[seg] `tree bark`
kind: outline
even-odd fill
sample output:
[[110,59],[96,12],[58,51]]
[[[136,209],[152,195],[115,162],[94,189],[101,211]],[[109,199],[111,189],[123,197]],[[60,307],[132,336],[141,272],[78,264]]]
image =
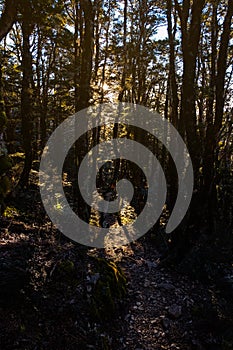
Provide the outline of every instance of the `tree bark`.
[[125,0],[124,3],[124,25],[123,44],[123,60],[124,64],[122,76],[121,81],[121,85],[120,92],[118,96],[118,101],[122,102],[123,100],[125,90],[126,74],[127,55],[127,50],[126,46],[127,40],[127,22],[128,4],[128,0]]
[[17,10],[19,1],[15,0],[6,0],[4,8],[2,15],[0,19],[0,41],[8,34],[12,27],[16,19],[17,15]]
[[101,88],[101,103],[105,102],[104,101],[104,87],[106,75],[106,69],[108,56],[109,40],[110,21],[111,9],[111,5],[109,1],[109,5],[107,15],[109,19],[108,22],[106,30],[105,41],[105,48],[104,59],[102,71]]
[[[81,59],[80,54],[81,56],[80,48],[82,40],[83,21],[79,20],[81,19],[80,11],[81,13],[79,1],[76,1],[74,7],[75,18],[74,21],[74,76],[75,96],[75,112],[78,112],[79,108],[78,104],[79,102],[79,96],[80,70]],[[77,41],[80,39],[80,42]]]
[[169,43],[170,49],[169,66],[170,70],[169,75],[169,79],[170,89],[169,89],[171,97],[171,121],[176,128],[178,125],[178,109],[179,103],[178,92],[178,88],[176,78],[175,57],[175,37],[173,33],[172,22],[172,2],[173,1],[169,0],[167,2],[167,13],[168,29]]
[[98,73],[100,61],[100,42],[101,28],[100,21],[101,15],[101,11],[102,1],[100,0],[98,0],[96,5],[97,9],[96,12],[95,31],[95,58],[94,77],[94,81],[97,82],[98,80]]
[[92,74],[92,70],[93,48],[94,26],[94,14],[92,2],[89,0],[80,0],[80,4],[84,14],[84,22],[85,28],[82,46],[81,72],[80,77],[80,86],[78,104],[78,109],[81,110],[88,107],[90,98],[90,85]]
[[[213,172],[215,159],[215,155],[214,155],[218,140],[218,134],[220,131],[222,126],[225,98],[225,79],[227,67],[228,46],[230,38],[231,24],[233,13],[233,4],[232,0],[229,0],[227,13],[223,25],[223,32],[221,38],[219,53],[217,58],[216,40],[215,37],[216,35],[214,27],[212,30],[213,39],[212,40],[212,70],[211,75],[212,75],[210,84],[212,85],[211,90],[211,94],[209,100],[207,115],[207,125],[206,140],[203,171],[204,171],[204,189],[207,194],[211,193],[213,186]],[[214,96],[216,101],[215,116],[213,110]],[[217,72],[215,70],[217,60]],[[215,16],[215,20],[213,19],[216,23],[216,13]]]
[[[186,0],[184,3],[185,12],[182,13],[181,22],[183,23],[182,32],[183,67],[183,80],[182,85],[181,108],[179,123],[179,130],[183,138],[186,133],[187,143],[193,164],[195,175],[197,175],[199,168],[199,160],[200,162],[198,135],[197,136],[196,124],[195,89],[196,59],[197,59],[201,28],[201,17],[205,2],[205,0],[194,0],[193,3],[191,12],[192,12],[190,27],[187,29],[187,17]],[[197,179],[197,176],[194,178]]]
[[32,150],[32,130],[33,126],[32,119],[32,107],[31,109],[32,101],[32,89],[31,85],[32,77],[32,59],[30,49],[30,37],[33,28],[30,22],[31,16],[31,9],[29,1],[25,0],[24,5],[22,10],[23,18],[22,28],[23,40],[23,44],[22,65],[23,75],[21,97],[21,113],[22,129],[23,143],[25,154],[25,160],[24,167],[18,186],[23,187],[28,184],[29,176],[32,164],[33,157]]
[[[208,203],[208,220],[210,227],[213,225],[213,215],[216,210],[217,200],[216,186],[215,163],[217,157],[215,153],[218,141],[218,135],[221,129],[223,120],[225,97],[225,80],[227,68],[228,46],[230,38],[231,28],[231,22],[233,14],[233,4],[232,0],[229,0],[227,13],[224,20],[223,29],[220,44],[219,54],[217,58],[216,37],[216,28],[212,27],[212,68],[210,85],[211,83],[210,95],[206,117],[207,121],[206,141],[203,165],[204,185],[203,191]],[[214,13],[213,24],[215,21],[215,25],[217,28],[217,10],[214,6]],[[216,101],[215,114],[213,110],[214,102],[214,96]],[[217,73],[216,70],[216,60],[217,62]]]
[[228,10],[224,21],[223,28],[223,32],[221,38],[219,53],[217,64],[216,90],[216,105],[215,122],[214,126],[215,130],[216,137],[222,125],[223,116],[224,104],[225,101],[224,98],[224,88],[226,71],[227,67],[228,47],[230,38],[231,30],[231,24],[233,13],[233,0],[228,0]]

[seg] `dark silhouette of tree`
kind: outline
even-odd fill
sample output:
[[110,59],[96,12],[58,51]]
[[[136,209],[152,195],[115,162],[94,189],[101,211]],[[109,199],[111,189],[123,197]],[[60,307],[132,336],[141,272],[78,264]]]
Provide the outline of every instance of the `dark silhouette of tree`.
[[18,185],[23,188],[28,182],[33,159],[32,140],[32,128],[33,124],[32,115],[32,84],[31,86],[32,78],[32,58],[30,48],[30,37],[33,30],[33,24],[31,23],[32,13],[32,9],[31,4],[29,0],[24,0],[22,3],[22,35],[23,39],[22,60],[22,66],[23,76],[22,80],[21,103],[21,112],[22,130],[23,142],[25,154],[25,159],[23,171]]
[[18,6],[20,1],[12,0],[6,0],[5,3],[4,9],[0,19],[0,41],[8,34],[13,25],[16,20]]

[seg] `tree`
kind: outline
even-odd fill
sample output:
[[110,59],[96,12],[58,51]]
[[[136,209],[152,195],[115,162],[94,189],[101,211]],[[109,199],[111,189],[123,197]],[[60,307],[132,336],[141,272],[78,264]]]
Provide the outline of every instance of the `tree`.
[[[196,64],[201,30],[201,18],[203,9],[205,4],[205,0],[194,0],[192,6],[189,1],[184,0],[182,9],[176,0],[176,7],[181,21],[182,43],[183,65],[183,77],[182,86],[181,107],[179,121],[179,131],[184,138],[186,133],[187,143],[194,167],[195,178],[196,180],[199,167],[200,158],[200,154],[196,122],[195,93]],[[190,23],[188,23],[190,11],[191,15]]]
[[25,154],[25,159],[24,166],[18,186],[23,187],[28,184],[29,176],[32,165],[33,158],[32,141],[32,132],[33,128],[32,113],[32,59],[30,48],[30,37],[33,30],[33,26],[31,22],[32,13],[32,9],[31,4],[29,0],[24,0],[22,8],[22,34],[23,38],[22,61],[22,66],[23,76],[22,80],[21,103],[21,112],[22,130],[23,142]]
[[16,20],[18,5],[19,2],[15,0],[6,0],[5,3],[4,9],[2,15],[0,19],[0,41],[8,34],[11,29],[13,25]]
[[0,214],[4,208],[3,201],[10,189],[10,182],[7,173],[10,169],[12,165],[11,162],[10,157],[9,159],[8,154],[5,143],[3,139],[3,133],[6,126],[7,119],[6,116],[5,109],[5,105],[3,97],[2,75],[2,68],[0,65]]
[[[220,210],[217,195],[217,189],[220,179],[219,175],[218,146],[224,119],[224,107],[227,94],[225,80],[228,67],[228,55],[232,14],[232,5],[231,1],[225,3],[224,9],[220,8],[220,4],[216,2],[193,1],[192,3],[184,0],[181,7],[180,2],[175,1],[175,8],[178,13],[181,27],[183,75],[182,82],[181,105],[178,122],[178,127],[181,134],[187,142],[194,168],[195,178],[195,191],[187,219],[186,224],[176,230],[172,235],[172,245],[178,252],[180,260],[186,255],[197,245],[202,248],[208,238],[208,243],[216,253],[215,243],[218,239],[220,222],[217,217]],[[170,41],[170,53],[174,49]]]
[[[22,126],[25,154],[25,165],[21,180],[23,184],[27,183],[33,157],[38,158],[50,133],[69,115],[97,102],[116,101],[138,103],[155,110],[163,115],[177,127],[188,146],[194,167],[195,177],[195,194],[189,213],[184,223],[171,238],[175,246],[185,244],[184,255],[194,243],[205,222],[203,231],[210,233],[214,231],[213,218],[218,212],[218,200],[223,148],[222,143],[231,143],[229,120],[230,93],[232,78],[232,47],[230,41],[232,26],[232,0],[215,1],[193,0],[170,0],[163,2],[152,0],[128,1],[90,0],[43,1],[25,0],[18,2],[17,11],[12,6],[13,1],[5,1],[2,18],[0,22],[0,35],[15,22],[9,40],[4,40],[4,49],[8,62],[3,61],[3,81],[7,115],[10,119],[14,110],[21,108]],[[177,194],[177,176],[174,163],[160,143],[148,135],[149,147],[162,161],[170,185],[167,203],[171,213]],[[77,145],[74,163],[79,156],[79,163],[90,147],[101,141],[104,134],[104,129],[100,127],[87,133]],[[124,132],[127,137],[131,135],[140,142],[144,142],[146,135],[133,128]],[[111,132],[112,137],[116,138],[123,134],[123,127],[118,125],[117,120]],[[160,40],[157,35],[158,26],[167,26],[167,37]],[[19,94],[15,86],[22,86],[21,97]],[[120,162],[116,163],[116,174],[120,167]],[[189,230],[195,226],[196,231]]]
[[[215,4],[213,4],[212,45],[212,67],[210,85],[210,93],[209,104],[207,114],[207,125],[205,149],[205,153],[203,165],[205,192],[210,195],[209,197],[213,202],[213,195],[214,187],[216,184],[214,180],[215,156],[215,150],[219,141],[219,137],[218,136],[222,127],[224,111],[225,97],[225,80],[227,68],[228,54],[228,47],[231,31],[231,22],[233,14],[233,5],[231,0],[229,0],[226,13],[223,24],[223,29],[220,42],[219,53],[217,54],[216,42],[217,28],[217,9]],[[213,108],[214,100],[216,104],[214,114]]]
[[81,45],[81,50],[82,54],[81,57],[80,80],[80,85],[78,103],[78,110],[81,110],[85,108],[89,105],[90,95],[90,86],[92,75],[93,46],[94,26],[94,14],[93,5],[91,0],[80,0],[81,11],[82,10],[84,14],[84,32],[83,39]]
[[[11,168],[11,163],[10,159],[7,155],[7,150],[3,138],[3,133],[6,126],[7,120],[5,110],[5,105],[3,97],[2,72],[2,62],[0,62],[0,178],[1,182],[0,189],[0,212],[2,211],[2,207],[3,201],[10,188],[10,183],[7,175],[7,171]],[[16,15],[17,11],[17,7],[15,1],[7,0],[5,4],[4,10],[0,19],[0,41],[8,34],[15,20]],[[2,56],[1,59],[2,61]]]

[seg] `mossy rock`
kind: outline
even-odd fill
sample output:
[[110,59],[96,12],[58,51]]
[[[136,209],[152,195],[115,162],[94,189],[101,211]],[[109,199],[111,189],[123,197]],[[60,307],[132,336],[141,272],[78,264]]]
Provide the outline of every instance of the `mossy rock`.
[[94,258],[94,262],[90,276],[89,280],[92,284],[89,290],[89,298],[90,312],[94,319],[103,320],[107,320],[113,316],[118,310],[123,301],[127,291],[126,288],[126,278],[123,272],[114,262],[110,261],[100,258]]
[[77,277],[76,269],[74,264],[73,261],[69,260],[62,260],[58,262],[55,269],[54,268],[53,277],[54,279],[59,281],[62,282],[70,284],[75,284]]

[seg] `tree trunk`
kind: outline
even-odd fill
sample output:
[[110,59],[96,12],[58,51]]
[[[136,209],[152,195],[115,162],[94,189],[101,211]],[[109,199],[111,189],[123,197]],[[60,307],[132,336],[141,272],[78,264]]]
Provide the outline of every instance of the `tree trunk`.
[[168,29],[169,43],[170,49],[169,66],[170,70],[169,75],[170,92],[171,100],[171,121],[176,128],[178,125],[178,109],[179,105],[178,92],[178,88],[176,80],[175,56],[175,35],[173,34],[172,21],[172,2],[173,1],[169,0],[167,2],[167,13]]
[[94,77],[94,81],[97,82],[98,80],[98,73],[100,61],[100,36],[101,32],[100,19],[101,12],[102,0],[98,0],[96,6],[97,6],[95,26],[95,58]]
[[6,0],[4,9],[2,15],[0,19],[0,41],[6,36],[12,27],[16,19],[17,14],[18,2],[17,0]]
[[32,131],[33,127],[32,118],[32,107],[31,109],[32,101],[31,85],[32,69],[32,59],[30,49],[30,36],[32,32],[32,27],[30,23],[31,13],[30,3],[26,0],[23,7],[23,22],[22,24],[23,42],[22,67],[23,71],[23,76],[21,96],[21,113],[22,129],[23,143],[25,154],[25,159],[24,168],[19,182],[19,186],[22,187],[26,186],[28,184],[29,176],[32,164],[33,157],[32,150]]
[[[231,30],[231,22],[233,14],[233,5],[232,0],[229,0],[227,13],[224,20],[223,27],[223,32],[221,38],[218,59],[217,56],[217,50],[216,46],[217,42],[217,10],[214,4],[213,7],[213,14],[212,37],[212,65],[210,86],[211,84],[207,113],[207,126],[205,150],[203,165],[204,183],[204,194],[207,200],[208,206],[208,223],[212,229],[214,212],[216,211],[217,200],[215,166],[216,156],[215,152],[218,141],[218,135],[222,126],[225,98],[225,79],[227,67],[228,48]],[[214,97],[216,98],[215,117],[213,112],[214,101]],[[217,62],[217,74],[216,71],[216,60]]]
[[80,0],[80,4],[84,14],[84,22],[85,28],[82,46],[81,72],[80,77],[80,85],[78,101],[78,111],[88,107],[90,98],[90,85],[92,74],[92,70],[93,48],[94,26],[94,15],[92,2],[89,0]]
[[127,20],[128,4],[128,0],[125,0],[124,3],[124,25],[123,44],[123,62],[124,66],[123,67],[123,71],[121,81],[121,85],[120,92],[118,96],[118,101],[122,102],[125,90],[126,74],[127,55],[127,50],[126,46],[127,42]]
[[217,64],[216,90],[216,107],[214,131],[216,137],[222,126],[223,115],[224,105],[225,100],[224,99],[224,88],[225,80],[227,65],[227,57],[229,41],[231,36],[231,24],[233,13],[233,0],[228,0],[228,10],[224,21],[223,28],[223,32],[221,38],[219,53]]
[[109,37],[110,21],[111,7],[110,2],[109,2],[107,15],[109,19],[108,22],[106,30],[105,42],[105,46],[104,59],[102,71],[101,88],[101,103],[105,102],[104,101],[104,87],[106,76],[106,68],[108,56],[109,41]]
[[[74,11],[75,15],[74,32],[74,77],[75,97],[75,112],[78,112],[79,108],[78,104],[79,102],[79,96],[80,70],[80,66],[81,62],[80,58],[81,51],[80,53],[80,48],[82,40],[83,21],[81,20],[81,16],[80,11],[81,13],[79,1],[76,1]],[[79,38],[80,40],[80,45],[78,42]]]
[[204,0],[193,0],[190,28],[187,30],[186,3],[184,0],[184,6],[185,12],[182,13],[181,21],[182,23],[182,39],[183,61],[183,80],[182,85],[181,108],[179,123],[179,130],[182,137],[186,134],[188,147],[193,164],[195,177],[197,181],[199,168],[200,154],[197,130],[196,129],[195,87],[196,59],[197,61],[198,50],[201,28],[201,17],[205,2]]

